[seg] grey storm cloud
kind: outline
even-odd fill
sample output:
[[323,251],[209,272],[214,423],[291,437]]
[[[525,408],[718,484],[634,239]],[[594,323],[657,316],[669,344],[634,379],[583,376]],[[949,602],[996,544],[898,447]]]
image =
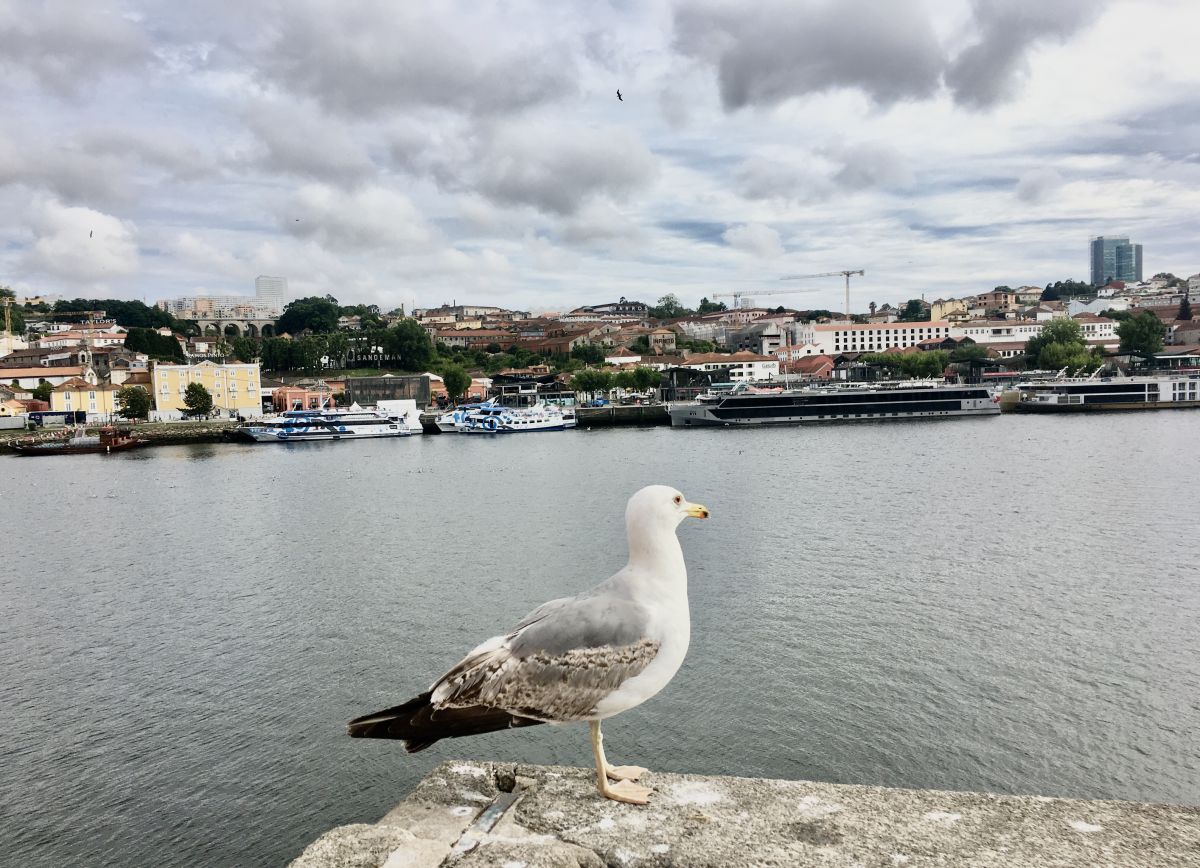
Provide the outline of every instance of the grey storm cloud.
[[1062,187],[1064,182],[1059,172],[1049,166],[1030,170],[1020,178],[1015,189],[1015,195],[1020,201],[1032,204],[1036,204],[1044,201],[1052,194]]
[[345,114],[366,116],[401,107],[451,109],[475,115],[501,114],[555,100],[575,91],[576,64],[571,45],[558,42],[543,30],[528,29],[540,39],[512,35],[525,32],[508,29],[508,38],[499,38],[480,6],[464,10],[463,16],[476,22],[470,31],[446,26],[452,16],[435,15],[423,5],[366,0],[335,4],[312,1],[290,4],[274,29],[277,35],[254,60],[259,74],[272,86],[313,97],[329,109]]
[[283,172],[332,183],[351,184],[359,182],[373,172],[374,168],[365,148],[357,142],[345,123],[331,123],[314,105],[260,101],[246,105],[242,112],[243,121],[257,139],[262,149],[255,159],[259,166],[271,172]]
[[975,0],[972,4],[978,39],[961,50],[949,64],[945,74],[945,81],[957,103],[970,108],[985,109],[1011,98],[1015,93],[1026,70],[1026,57],[1032,47],[1044,40],[1063,41],[1098,18],[1106,5],[1102,0]]
[[573,215],[585,202],[600,197],[619,200],[648,187],[657,175],[657,161],[639,137],[631,131],[621,128],[561,127],[546,128],[529,124],[513,124],[503,128],[486,145],[476,164],[472,187],[498,204],[531,206],[543,212],[560,215]]
[[730,111],[750,105],[772,105],[792,97],[839,88],[858,88],[881,105],[932,96],[938,89],[944,63],[942,50],[926,13],[914,0],[898,0],[885,4],[862,0],[835,2],[808,2],[726,3],[703,0],[682,5],[675,14],[675,46],[685,54],[715,64],[723,106]]
[[141,29],[133,22],[101,4],[50,1],[34,3],[0,2],[0,67],[10,74],[23,71],[33,77],[40,85],[63,96],[73,96],[89,91],[104,73],[131,70],[148,64],[153,57],[147,38]]
[[860,143],[819,149],[805,157],[797,157],[787,160],[754,156],[744,162],[736,171],[739,192],[748,198],[766,200],[773,199],[803,202],[817,202],[826,200],[838,193],[902,187],[912,183],[912,172],[901,154],[892,147],[876,143]]

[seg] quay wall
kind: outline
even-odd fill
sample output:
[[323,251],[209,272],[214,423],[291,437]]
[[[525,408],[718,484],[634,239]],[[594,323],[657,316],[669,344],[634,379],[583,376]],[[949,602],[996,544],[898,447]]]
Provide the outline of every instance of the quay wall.
[[604,427],[638,427],[670,425],[670,418],[665,404],[653,404],[649,405],[619,405],[595,408],[581,407],[576,410],[577,427],[583,428]]
[[964,868],[1121,866],[1196,866],[1200,860],[1200,807],[906,789],[761,779],[649,773],[640,780],[654,790],[650,805],[641,807],[606,801],[597,795],[592,770],[452,760],[433,770],[412,793],[377,823],[342,826],[321,836],[291,863],[292,868],[410,868],[505,866],[509,868],[602,868],[630,866],[738,868],[742,866],[960,866]]

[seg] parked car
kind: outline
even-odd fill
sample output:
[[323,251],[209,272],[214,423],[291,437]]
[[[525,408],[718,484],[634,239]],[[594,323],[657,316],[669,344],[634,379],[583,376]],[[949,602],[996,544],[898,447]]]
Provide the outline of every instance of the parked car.
[[605,407],[610,405],[610,400],[603,398],[595,398],[587,405],[593,407]]

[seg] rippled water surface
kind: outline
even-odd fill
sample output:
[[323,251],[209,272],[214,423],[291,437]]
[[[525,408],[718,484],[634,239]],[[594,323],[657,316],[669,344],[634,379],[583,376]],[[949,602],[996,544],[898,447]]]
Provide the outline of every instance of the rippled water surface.
[[659,429],[545,434],[503,439],[448,436],[332,444],[169,447],[125,455],[0,459],[0,605],[0,837],[11,865],[279,865],[337,823],[376,820],[434,764],[455,757],[589,765],[585,727],[545,728],[447,742],[410,757],[395,743],[346,739],[347,718],[407,699],[482,638],[512,624],[538,603],[591,586],[622,566],[624,499],[644,483],[668,482],[714,511],[710,522],[686,522],[680,532],[690,572],[693,636],[688,660],[662,695],[605,725],[609,757],[661,770],[1200,804],[1200,569],[1197,565],[1196,449],[1200,412],[1075,418],[1022,417],[741,431]]

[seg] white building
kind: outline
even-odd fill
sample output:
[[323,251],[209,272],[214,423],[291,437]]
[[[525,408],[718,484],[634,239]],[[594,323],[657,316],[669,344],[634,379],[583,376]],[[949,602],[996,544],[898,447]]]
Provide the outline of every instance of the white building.
[[765,356],[747,352],[739,352],[731,354],[705,354],[690,356],[681,363],[681,367],[707,371],[728,370],[731,381],[764,381],[777,378],[779,373],[779,360],[771,356]]
[[[1017,342],[1022,344],[1037,336],[1049,321],[1023,320],[974,320],[953,328],[950,336],[957,338],[968,337],[981,345],[1002,344]],[[1083,313],[1072,318],[1080,325],[1083,338],[1090,342],[1102,342],[1106,345],[1117,346],[1116,321],[1089,313]]]
[[286,304],[287,294],[287,279],[284,277],[259,275],[255,280],[255,298],[258,304],[273,310],[276,317],[280,314]]
[[904,349],[930,339],[942,339],[951,336],[952,326],[946,321],[921,322],[871,323],[865,324],[831,323],[826,324],[798,323],[793,326],[791,345],[811,344],[818,348],[821,354],[834,355],[846,352],[881,352],[894,348]]

